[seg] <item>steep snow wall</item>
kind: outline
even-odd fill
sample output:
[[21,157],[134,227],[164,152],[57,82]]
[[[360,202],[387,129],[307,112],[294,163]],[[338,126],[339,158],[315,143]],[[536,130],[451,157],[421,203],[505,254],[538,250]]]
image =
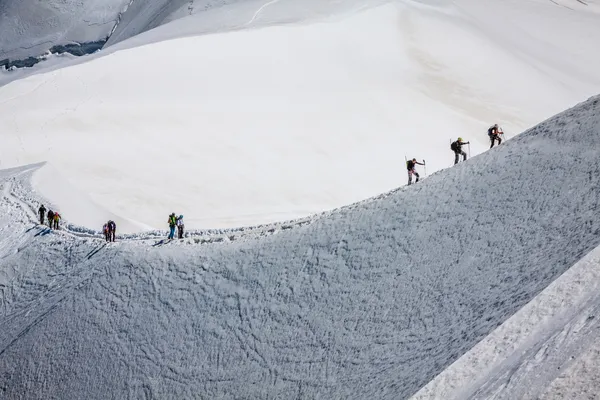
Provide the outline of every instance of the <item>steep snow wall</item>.
[[191,398],[195,397],[366,398],[396,399],[409,397],[508,318],[566,270],[600,244],[599,192],[600,188],[600,97],[596,97],[543,123],[503,145],[458,166],[436,174],[421,183],[323,216],[310,224],[260,239],[200,246],[184,241],[151,247],[152,242],[124,242],[108,245],[97,239],[83,239],[67,232],[50,232],[32,223],[37,202],[27,183],[32,169],[1,171],[2,197],[0,204],[0,279],[3,303],[0,308],[0,387],[7,398]]
[[107,38],[114,27],[119,13],[130,0],[47,0],[43,1],[31,0],[2,0],[0,4],[0,61],[5,59],[18,60],[41,55],[56,45],[64,45],[75,42],[79,43],[94,42]]
[[162,24],[176,11],[185,6],[187,12],[182,15],[189,15],[192,13],[194,4],[201,3],[206,8],[218,7],[228,3],[234,3],[241,0],[204,0],[200,1],[190,0],[133,0],[127,9],[121,16],[119,22],[106,45],[109,46],[156,27]]

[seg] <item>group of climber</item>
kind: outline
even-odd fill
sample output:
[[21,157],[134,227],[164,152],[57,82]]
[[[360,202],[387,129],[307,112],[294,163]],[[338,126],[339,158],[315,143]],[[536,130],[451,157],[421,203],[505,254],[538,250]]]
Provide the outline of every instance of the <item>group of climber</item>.
[[177,228],[178,239],[183,239],[184,233],[184,229],[183,214],[177,217],[175,213],[171,213],[168,219],[168,223],[170,230],[168,237],[169,241],[170,240],[174,239],[175,231]]
[[[59,230],[59,222],[62,218],[58,212],[51,210],[47,210],[43,204],[38,209],[40,225],[44,225],[46,217],[48,225],[51,229]],[[170,229],[168,239],[174,239],[175,234],[175,230],[177,230],[178,239],[183,239],[184,235],[184,227],[185,227],[182,214],[178,218],[175,213],[169,214],[168,223]],[[102,232],[103,230],[104,237],[107,242],[115,242],[116,238],[116,223],[112,220],[108,220],[103,226]]]
[[49,228],[59,230],[59,224],[61,217],[59,213],[55,211],[51,210],[47,210],[43,204],[42,204],[38,210],[41,225],[44,225],[45,219],[47,217],[47,223]]
[[105,238],[106,242],[115,242],[116,234],[116,224],[114,221],[110,220],[104,224],[103,227],[103,231]]
[[[459,136],[456,141],[452,142],[450,148],[454,152],[455,156],[454,164],[456,165],[459,161],[460,156],[462,156],[465,162],[467,158],[467,153],[462,148],[462,146],[470,144],[470,142],[466,142]],[[500,145],[502,141],[501,135],[503,135],[503,129],[497,124],[493,124],[488,130],[488,136],[491,142],[490,149],[493,148],[496,142]],[[408,179],[408,185],[412,185],[412,175],[416,177],[415,183],[419,181],[419,175],[416,171],[416,165],[425,165],[425,160],[421,163],[417,162],[416,158],[407,161]]]
[[[174,239],[176,229],[177,229],[178,239],[183,239],[184,233],[184,228],[183,215],[177,217],[175,213],[171,213],[168,218],[169,231],[168,240]],[[59,229],[60,214],[52,210],[46,211],[45,205],[40,205],[39,212],[40,224],[44,226],[44,218],[47,217],[48,225],[50,228]],[[467,154],[462,148],[462,146],[470,143],[465,141],[459,136],[457,140],[451,143],[451,149],[455,155],[455,160],[454,164],[458,164],[461,155],[466,162]],[[408,174],[408,185],[412,184],[413,174],[415,177],[415,183],[419,181],[420,176],[416,171],[416,165],[426,166],[424,159],[422,163],[417,161],[415,157],[406,162]],[[494,147],[495,143],[501,144],[503,131],[496,123],[488,129],[488,134],[491,144],[490,149]],[[116,237],[116,225],[114,221],[110,220],[102,226],[106,242],[114,242]]]

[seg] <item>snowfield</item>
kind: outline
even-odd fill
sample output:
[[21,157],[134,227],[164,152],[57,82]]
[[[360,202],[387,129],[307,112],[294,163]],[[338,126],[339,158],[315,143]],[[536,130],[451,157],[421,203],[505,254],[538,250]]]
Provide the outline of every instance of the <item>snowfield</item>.
[[[473,159],[432,175],[422,182],[284,228],[276,225],[245,231],[195,232],[184,240],[167,243],[142,236],[107,245],[92,232],[69,224],[69,229],[54,232],[35,224],[35,212],[41,199],[30,183],[40,164],[1,171],[0,232],[0,388],[5,398],[313,398],[400,399],[413,395],[520,310],[548,309],[535,304],[522,308],[566,271],[576,277],[596,276],[584,271],[597,265],[600,230],[599,198],[600,172],[600,97],[594,97]],[[585,297],[586,281],[571,280],[572,299],[582,298],[576,319],[556,318],[567,334],[566,339],[541,337],[562,330],[529,327],[538,343],[551,343],[559,353],[563,342],[568,353],[553,357],[550,366],[580,372],[585,361],[581,343],[594,344],[598,295]],[[476,382],[481,398],[516,398],[491,389],[502,382],[504,366],[521,365],[506,353],[498,355],[499,374],[490,373],[484,381],[464,381],[463,389]],[[510,382],[527,381],[532,372],[527,367],[511,369]],[[544,393],[548,386],[528,385],[528,399]],[[522,355],[524,361],[540,359],[534,345]],[[567,377],[541,374],[559,388]],[[262,229],[271,234],[261,237],[256,232]],[[543,324],[544,315],[532,315]]]
[[[57,177],[88,196],[95,205],[92,210],[70,208],[65,215],[74,223],[98,230],[97,220],[89,222],[96,209],[104,209],[100,222],[112,214],[129,223],[124,230],[163,229],[165,216],[172,211],[186,215],[188,226],[197,229],[238,227],[308,216],[385,192],[406,182],[404,156],[426,160],[428,174],[450,166],[453,159],[448,142],[460,136],[471,142],[471,156],[489,148],[486,130],[491,123],[500,122],[509,137],[600,91],[599,15],[591,5],[529,1],[462,0],[453,2],[432,1],[310,2],[300,7],[297,2],[238,2],[196,13],[118,43],[97,54],[75,60],[52,58],[51,64],[27,71],[3,72],[0,93],[0,167],[6,168],[48,161]],[[47,189],[51,183],[36,188],[58,205],[65,196]],[[499,23],[489,22],[491,12]]]

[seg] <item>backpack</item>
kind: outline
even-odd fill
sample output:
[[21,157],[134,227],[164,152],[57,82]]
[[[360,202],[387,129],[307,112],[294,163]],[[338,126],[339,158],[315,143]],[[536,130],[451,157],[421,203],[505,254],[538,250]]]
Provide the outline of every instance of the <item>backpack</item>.
[[408,170],[412,170],[415,166],[414,162],[412,160],[408,160],[407,163],[407,168]]
[[458,142],[456,141],[454,142],[452,142],[450,147],[452,151],[458,151]]

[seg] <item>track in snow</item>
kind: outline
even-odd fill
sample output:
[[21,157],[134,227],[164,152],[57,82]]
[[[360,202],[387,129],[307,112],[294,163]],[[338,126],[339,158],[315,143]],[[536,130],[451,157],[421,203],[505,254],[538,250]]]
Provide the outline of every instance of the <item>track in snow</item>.
[[[281,398],[407,398],[492,331],[600,243],[599,191],[600,187],[600,98],[594,98],[483,154],[410,187],[319,218],[309,224],[255,240],[235,241],[222,246],[139,246],[129,242],[104,245],[98,240],[36,229],[15,202],[1,199],[0,227],[10,222],[11,228],[0,232],[0,277],[4,296],[0,326],[0,387],[8,398],[166,398],[220,397]],[[20,185],[12,184],[11,193],[27,203],[34,198],[23,175]],[[1,182],[12,179],[14,172],[0,171]]]

